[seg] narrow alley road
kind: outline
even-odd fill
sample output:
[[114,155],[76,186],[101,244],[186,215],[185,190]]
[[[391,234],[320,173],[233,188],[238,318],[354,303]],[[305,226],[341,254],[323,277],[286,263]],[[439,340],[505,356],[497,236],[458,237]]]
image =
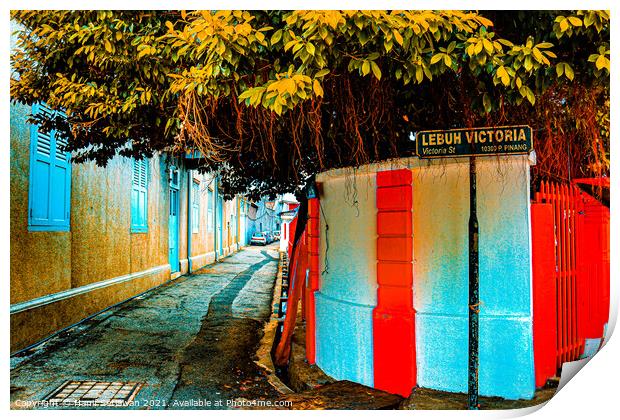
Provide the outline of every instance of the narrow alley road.
[[[253,361],[262,333],[263,322],[269,318],[273,287],[278,265],[276,247],[249,247],[221,262],[203,269],[101,314],[48,341],[24,356],[11,358],[11,408],[33,408],[28,402],[42,400],[67,381],[77,381],[111,383],[118,387],[124,383],[137,384],[133,389],[138,389],[132,408],[170,409],[197,408],[231,408],[227,402],[237,399],[254,400],[270,400],[279,396]],[[106,386],[96,383],[93,389]]]

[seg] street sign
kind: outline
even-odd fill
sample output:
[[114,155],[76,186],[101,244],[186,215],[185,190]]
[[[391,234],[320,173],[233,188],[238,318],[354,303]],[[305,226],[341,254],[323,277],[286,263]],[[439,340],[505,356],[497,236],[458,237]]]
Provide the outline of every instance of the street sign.
[[421,131],[416,134],[416,155],[421,158],[436,158],[468,156],[526,154],[532,151],[532,129],[526,125],[518,125],[516,126],[473,128],[443,130]]
[[416,153],[419,158],[469,157],[469,176],[470,210],[468,229],[469,267],[468,320],[468,408],[474,410],[479,409],[478,381],[479,377],[479,314],[480,310],[479,289],[479,227],[477,213],[476,156],[526,154],[532,151],[532,129],[526,125],[516,126],[473,128],[445,130],[419,131],[416,135]]

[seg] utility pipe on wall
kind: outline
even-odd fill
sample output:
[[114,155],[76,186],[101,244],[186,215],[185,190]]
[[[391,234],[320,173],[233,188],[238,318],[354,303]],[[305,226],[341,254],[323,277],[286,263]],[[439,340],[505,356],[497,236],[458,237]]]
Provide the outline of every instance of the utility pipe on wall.
[[192,204],[191,199],[192,185],[193,179],[192,170],[188,170],[187,173],[188,177],[187,196],[187,248],[188,270],[188,274],[192,272],[191,252],[192,232]]

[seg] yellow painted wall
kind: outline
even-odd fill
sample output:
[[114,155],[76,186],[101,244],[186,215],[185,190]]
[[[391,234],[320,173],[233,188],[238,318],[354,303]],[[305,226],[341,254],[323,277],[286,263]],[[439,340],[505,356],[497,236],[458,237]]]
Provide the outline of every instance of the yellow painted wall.
[[[131,194],[133,163],[130,158],[116,157],[104,169],[92,163],[72,164],[71,195],[71,227],[69,232],[29,232],[28,227],[28,209],[30,125],[25,122],[31,108],[12,104],[10,140],[11,148],[10,188],[11,248],[10,261],[11,283],[10,301],[12,305],[104,281],[133,273],[152,270],[143,276],[20,312],[11,314],[11,352],[17,351],[85,318],[90,315],[170,280],[171,276],[168,255],[169,185],[168,172],[169,164],[180,168],[179,239],[179,254],[181,273],[186,273],[188,268],[187,249],[188,172],[179,159],[170,159],[162,155],[149,159],[148,182],[148,231],[144,233],[131,233]],[[192,173],[201,183],[201,217],[199,232],[192,234],[192,269],[198,269],[214,260],[214,232],[207,232],[207,204],[207,186],[211,180],[210,176]],[[225,242],[229,236],[224,232]]]
[[214,231],[208,231],[208,224],[207,219],[209,205],[213,210],[213,203],[208,201],[208,194],[209,188],[213,188],[213,176],[200,174],[196,171],[192,171],[192,181],[198,183],[199,193],[200,195],[198,232],[192,231],[191,253],[192,267],[195,269],[211,263],[215,261],[214,242]]
[[26,116],[31,112],[30,107],[19,105],[11,106],[10,121],[10,235],[11,242],[10,251],[10,267],[11,281],[10,302],[15,303],[31,299],[45,293],[52,293],[71,288],[71,232],[28,232],[28,208],[30,129],[30,125],[25,123]]

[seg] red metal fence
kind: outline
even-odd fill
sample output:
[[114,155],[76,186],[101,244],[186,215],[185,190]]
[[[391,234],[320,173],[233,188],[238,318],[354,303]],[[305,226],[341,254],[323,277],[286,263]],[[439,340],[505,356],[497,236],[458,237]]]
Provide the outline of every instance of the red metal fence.
[[[576,360],[584,353],[585,339],[590,338],[601,338],[609,313],[609,209],[574,185],[565,185],[543,182],[532,204],[532,226],[534,278],[534,328],[536,364],[537,371],[545,370],[543,359],[551,352],[555,351],[555,369],[560,368],[564,362]],[[550,346],[543,337],[549,334],[544,319],[555,305],[556,335],[555,346]],[[541,249],[541,243],[551,244],[547,238],[552,230],[553,235],[554,260],[540,256],[549,250]],[[555,301],[550,305],[548,299],[541,298],[541,294],[546,294],[555,288]]]

